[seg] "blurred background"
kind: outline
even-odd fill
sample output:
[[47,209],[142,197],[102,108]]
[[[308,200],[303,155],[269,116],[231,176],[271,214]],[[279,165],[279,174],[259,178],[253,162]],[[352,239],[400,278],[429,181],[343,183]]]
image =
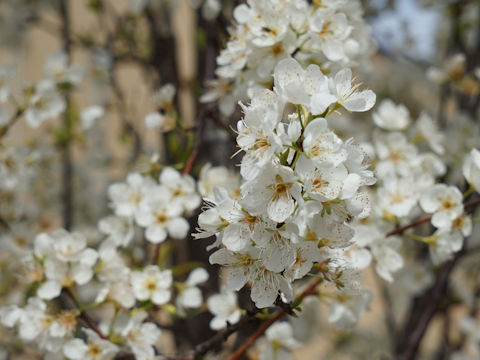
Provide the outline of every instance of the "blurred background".
[[[153,0],[150,11],[138,12],[145,5],[143,0],[71,0],[68,4],[51,0],[0,0],[0,64],[15,67],[15,80],[12,84],[12,93],[22,92],[26,85],[35,83],[44,76],[44,63],[48,57],[63,49],[70,53],[71,63],[84,65],[89,76],[80,89],[71,93],[72,106],[79,111],[90,105],[100,105],[106,109],[106,115],[84,134],[78,132],[74,141],[61,142],[66,131],[70,131],[60,119],[33,130],[21,123],[15,124],[4,140],[4,144],[43,149],[49,156],[38,159],[40,173],[26,185],[23,200],[13,206],[0,198],[1,211],[23,212],[29,218],[44,219],[24,232],[49,231],[65,224],[88,233],[108,210],[107,187],[111,182],[122,180],[129,171],[149,169],[155,162],[181,163],[186,161],[189,153],[198,145],[193,137],[201,132],[202,140],[193,174],[198,174],[200,166],[208,160],[215,165],[233,165],[240,160],[230,156],[236,151],[233,128],[241,115],[239,109],[230,117],[223,116],[215,109],[199,102],[209,80],[215,78],[216,58],[228,39],[233,7],[242,1]],[[384,97],[405,104],[415,118],[424,110],[443,123],[460,129],[465,121],[478,122],[480,59],[480,1],[474,0],[363,0],[365,15],[377,47],[368,67],[357,74],[366,88],[374,89],[378,102]],[[390,359],[396,336],[401,336],[400,325],[408,313],[410,299],[400,280],[391,288],[370,271],[364,282],[374,291],[373,302],[355,330],[341,331],[328,325],[324,308],[314,300],[304,311],[311,319],[311,329],[295,329],[306,337],[317,330],[305,346],[294,351],[298,359]],[[439,313],[428,328],[421,346],[421,359],[448,359],[448,352],[443,351],[445,343],[457,342],[462,336],[457,319],[472,311],[469,306],[448,306],[449,316]],[[175,105],[186,131],[165,137],[145,126],[144,117],[157,109],[152,93],[166,83],[173,83],[177,90]],[[467,291],[480,268],[468,256],[464,261],[472,273],[461,271],[453,272],[453,299],[463,296],[477,307],[479,301]],[[65,180],[64,161],[59,161],[67,147],[74,165],[74,173],[70,179],[73,194],[69,218],[65,219],[60,183]],[[194,243],[188,238],[177,246],[176,256],[179,263],[186,260],[206,262],[205,241]],[[11,270],[3,266],[0,298],[5,300],[12,278]],[[206,322],[185,325],[190,332],[201,331]],[[430,280],[418,272],[418,286],[428,286]],[[0,343],[10,341],[9,336],[0,334]],[[66,22],[68,21],[69,42],[65,43]],[[209,286],[212,292],[218,285],[215,279]],[[28,207],[33,201],[44,205],[39,207]],[[478,143],[478,134],[471,134],[474,143]],[[367,113],[361,121],[371,122]],[[309,312],[311,306],[322,310]],[[399,326],[392,330],[392,322]]]

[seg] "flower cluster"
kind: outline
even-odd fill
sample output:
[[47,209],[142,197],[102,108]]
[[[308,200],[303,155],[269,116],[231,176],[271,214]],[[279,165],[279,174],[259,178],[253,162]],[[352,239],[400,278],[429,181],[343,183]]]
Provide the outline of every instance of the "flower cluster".
[[[361,187],[375,183],[372,172],[368,170],[365,155],[351,140],[344,142],[328,127],[326,117],[336,109],[343,107],[351,111],[367,111],[375,103],[375,96],[370,90],[358,91],[358,86],[353,84],[351,71],[345,68],[330,78],[322,74],[318,66],[312,64],[305,70],[292,58],[281,60],[274,71],[275,91],[259,90],[248,106],[242,105],[245,117],[237,125],[237,144],[245,153],[241,163],[242,186],[240,198],[232,199],[224,188],[216,188],[214,199],[208,199],[210,206],[199,217],[200,231],[196,237],[217,236],[214,246],[221,248],[210,256],[210,261],[228,267],[226,290],[238,290],[250,281],[252,288],[251,297],[259,308],[271,306],[281,293],[286,302],[294,299],[293,281],[304,277],[314,265],[327,264],[323,270],[327,279],[335,274],[340,289],[348,280],[339,280],[340,274],[350,267],[341,251],[349,245],[354,233],[348,223],[354,218],[367,216],[369,212],[368,195]],[[298,111],[291,113],[295,106]]]
[[182,175],[172,168],[164,168],[159,177],[159,185],[150,177],[135,173],[129,174],[125,183],[116,183],[111,185],[109,189],[109,195],[115,215],[104,219],[101,223],[101,229],[110,235],[113,241],[120,245],[126,246],[134,236],[130,226],[134,222],[145,229],[145,238],[152,243],[159,243],[165,241],[169,236],[175,239],[183,239],[187,234],[190,226],[183,215],[192,211],[200,205],[201,197],[197,194],[195,180],[189,175]]
[[305,0],[268,0],[254,1],[250,0],[245,4],[238,5],[234,10],[234,18],[237,25],[232,31],[231,38],[218,57],[216,74],[219,78],[210,83],[211,90],[202,96],[203,102],[218,101],[220,111],[227,116],[233,114],[237,101],[249,99],[256,90],[270,87],[272,71],[280,60],[292,57],[304,63],[321,64],[322,70],[331,72],[363,62],[370,56],[374,48],[368,26],[364,23],[362,9],[359,1],[336,0],[326,1],[315,1],[311,4]]
[[[61,229],[50,234],[42,233],[35,237],[33,249],[25,249],[22,253],[27,283],[35,290],[25,306],[10,305],[0,309],[0,321],[7,327],[18,327],[20,338],[25,341],[35,341],[40,349],[49,352],[61,352],[69,359],[92,358],[112,359],[119,351],[128,349],[140,360],[152,359],[155,355],[154,347],[162,332],[154,323],[146,322],[147,313],[141,309],[147,304],[154,306],[172,306],[169,311],[181,317],[187,316],[189,309],[201,308],[204,299],[198,286],[210,277],[204,269],[198,268],[192,271],[185,282],[174,282],[172,269],[163,269],[156,264],[132,268],[134,259],[122,255],[122,248],[134,251],[136,247],[134,223],[144,228],[146,240],[155,243],[163,242],[168,238],[184,238],[188,232],[189,226],[187,221],[182,215],[189,214],[200,204],[200,198],[196,191],[195,181],[189,175],[182,175],[172,168],[166,168],[159,174],[159,184],[152,177],[134,173],[128,175],[126,183],[114,183],[108,188],[114,214],[99,220],[98,230],[106,236],[96,249],[87,246],[87,237],[79,232],[71,232]],[[112,318],[103,316],[100,328],[104,333],[83,329],[88,339],[75,338],[85,309],[80,303],[81,299],[90,299],[92,308],[113,304],[118,314]],[[69,310],[59,310],[52,304],[63,295],[71,298],[75,307]]]

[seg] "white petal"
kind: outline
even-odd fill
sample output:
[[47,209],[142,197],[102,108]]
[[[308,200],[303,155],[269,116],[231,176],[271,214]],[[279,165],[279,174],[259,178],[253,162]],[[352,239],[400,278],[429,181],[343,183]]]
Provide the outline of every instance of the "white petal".
[[37,294],[40,298],[50,300],[59,296],[61,292],[61,286],[58,282],[53,280],[49,280],[44,283],[38,288],[37,293]]
[[171,237],[175,239],[182,239],[186,237],[189,231],[190,227],[190,226],[186,219],[182,217],[178,217],[171,220],[168,224],[168,231]]
[[80,339],[75,338],[70,340],[63,346],[64,354],[67,358],[74,360],[80,360],[84,358],[88,347],[84,342]]
[[152,302],[157,305],[161,305],[166,303],[170,300],[171,294],[169,290],[157,290],[159,291],[155,291],[152,295]]
[[167,237],[167,233],[165,229],[160,226],[156,225],[152,225],[147,228],[147,229],[145,233],[147,240],[155,244],[165,241]]
[[187,280],[187,284],[190,286],[195,286],[208,280],[209,279],[209,275],[207,271],[203,268],[197,268],[190,273]]

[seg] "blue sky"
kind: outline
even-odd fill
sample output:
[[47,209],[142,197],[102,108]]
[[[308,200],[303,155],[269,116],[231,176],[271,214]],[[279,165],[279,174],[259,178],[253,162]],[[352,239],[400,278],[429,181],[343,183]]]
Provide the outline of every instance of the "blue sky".
[[[436,50],[435,42],[437,31],[437,26],[441,18],[441,9],[438,7],[423,8],[419,5],[418,0],[396,0],[394,9],[381,10],[378,17],[369,19],[369,21],[373,29],[374,38],[382,49],[389,53],[401,55],[420,60],[429,60],[434,57]],[[374,0],[371,4],[381,9],[384,6],[385,0]]]

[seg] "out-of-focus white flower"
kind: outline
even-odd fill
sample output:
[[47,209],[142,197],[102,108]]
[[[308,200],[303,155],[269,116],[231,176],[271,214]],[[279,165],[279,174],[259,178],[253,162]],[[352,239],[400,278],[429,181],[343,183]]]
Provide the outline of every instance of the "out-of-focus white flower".
[[182,217],[183,211],[182,203],[173,201],[170,193],[167,187],[163,185],[152,188],[148,194],[148,199],[140,204],[139,208],[135,215],[136,222],[141,226],[146,228],[145,235],[148,241],[155,243],[159,243],[165,241],[169,235],[175,239],[183,239],[187,234],[189,229],[189,225],[185,218]]
[[107,49],[99,47],[95,47],[93,50],[93,62],[96,69],[101,75],[103,75],[108,72],[111,68],[113,60],[112,59],[112,54]]
[[426,190],[420,197],[420,204],[423,210],[428,213],[433,213],[431,221],[434,226],[438,228],[449,229],[453,220],[463,214],[463,198],[462,194],[458,188],[454,186],[448,186],[445,184],[435,184],[434,186]]
[[215,101],[219,101],[219,107],[220,111],[224,116],[228,116],[232,115],[235,109],[236,105],[235,99],[232,93],[232,88],[230,80],[217,79],[207,82],[207,86],[211,89],[206,92],[200,97],[200,102],[207,103]]
[[210,296],[207,301],[208,310],[214,316],[210,322],[210,328],[214,330],[219,330],[226,327],[228,323],[229,324],[233,324],[237,323],[240,319],[241,313],[240,309],[237,304],[237,295],[233,292],[228,292],[224,291],[224,292]]
[[162,109],[169,110],[172,106],[174,97],[176,93],[176,89],[174,85],[169,83],[163,86],[153,95],[153,99],[157,106]]
[[154,346],[160,337],[161,331],[156,325],[150,322],[144,322],[144,321],[148,315],[146,312],[138,312],[129,318],[127,322],[120,331],[120,335],[124,337],[127,345],[138,359],[150,359],[154,358],[155,354]]
[[73,85],[77,85],[81,82],[83,78],[86,70],[82,67],[74,65],[69,65],[69,56],[65,52],[61,51],[47,59],[44,69],[47,76],[51,77],[55,82],[60,84],[67,83]]
[[141,301],[150,300],[157,305],[161,305],[166,303],[170,300],[171,294],[170,288],[172,284],[172,275],[171,270],[162,271],[155,265],[149,265],[143,269],[143,271],[134,271],[131,276],[134,294],[137,299]]
[[153,100],[157,108],[155,112],[150,113],[145,116],[145,123],[148,128],[158,129],[162,132],[166,132],[171,130],[175,128],[176,122],[174,110],[174,106],[173,102],[176,91],[174,85],[170,84],[166,84],[159,89],[153,96]]
[[427,141],[427,142],[430,147],[436,154],[441,155],[445,154],[444,141],[444,134],[440,132],[437,125],[433,120],[426,112],[422,112],[419,117],[415,124],[416,130],[420,139]]
[[155,185],[153,181],[150,177],[145,177],[138,173],[132,173],[127,176],[126,183],[115,183],[110,185],[108,191],[109,197],[112,202],[113,209],[118,216],[132,217],[138,209],[143,200],[146,199],[149,192]]
[[44,234],[40,234],[35,238],[34,247],[34,252],[37,259],[45,269],[45,275],[46,281],[41,284],[37,291],[39,297],[45,299],[52,299],[60,295],[62,287],[68,287],[74,284],[83,285],[89,282],[93,275],[93,267],[98,259],[98,254],[94,249],[86,247],[86,239],[81,233],[70,233],[63,229],[59,229],[50,235]]
[[403,104],[396,105],[391,99],[386,99],[381,102],[376,111],[372,115],[374,123],[379,127],[386,130],[403,130],[409,125],[410,121],[410,115],[408,110]]
[[463,245],[463,241],[464,239],[460,231],[447,231],[440,229],[435,232],[431,237],[431,243],[429,247],[431,259],[434,264],[439,264],[450,259],[454,253],[460,251]]
[[291,325],[287,322],[277,322],[269,327],[265,333],[266,342],[264,342],[264,346],[260,354],[260,360],[285,360],[294,359],[290,351],[300,346],[300,343],[295,339]]
[[175,127],[175,119],[161,112],[154,112],[146,115],[144,120],[147,127],[153,129],[157,129],[161,132],[167,132],[171,130]]
[[44,121],[55,118],[64,112],[66,108],[66,103],[64,97],[58,93],[55,83],[49,79],[45,79],[36,84],[34,94],[29,99],[29,103],[27,108],[25,111],[25,119],[28,125],[33,128],[37,128]]
[[441,68],[433,67],[429,68],[427,72],[427,77],[431,80],[440,84],[441,84],[449,80],[455,81],[459,81],[463,75],[465,70],[466,58],[465,54],[459,53],[453,55],[446,59]]
[[368,247],[370,250],[372,255],[376,262],[376,272],[386,281],[392,282],[393,278],[392,274],[399,270],[403,267],[404,263],[403,257],[399,252],[401,241],[399,238],[391,237],[386,238],[382,229],[378,229],[375,225],[365,225],[361,224],[354,227],[355,231],[353,242],[359,247]]
[[198,8],[202,5],[201,13],[203,18],[208,21],[214,20],[218,15],[221,9],[221,2],[218,0],[190,0],[190,2],[194,8]]
[[66,340],[72,336],[77,324],[75,313],[71,311],[63,311],[56,316],[50,313],[46,303],[41,299],[37,297],[30,297],[25,308],[21,309],[16,306],[12,306],[0,308],[0,319],[3,325],[11,328],[18,324],[19,337],[25,342],[36,341],[40,349],[43,349],[49,352],[55,352],[60,351],[63,344]]
[[209,21],[213,20],[217,17],[220,12],[222,7],[220,1],[218,0],[206,0],[202,8],[202,14],[203,18]]
[[126,247],[131,241],[134,237],[135,232],[134,231],[133,222],[131,218],[127,217],[117,216],[112,215],[104,218],[100,220],[98,224],[98,228],[103,234],[108,235],[107,240],[111,240],[118,246]]
[[101,339],[97,333],[89,329],[83,329],[89,339],[85,342],[77,338],[69,340],[63,347],[64,354],[68,359],[75,360],[112,360],[118,351],[118,347],[109,341]]
[[200,177],[198,181],[198,189],[203,198],[212,199],[215,187],[222,187],[227,190],[230,196],[235,199],[240,195],[240,177],[223,166],[217,166],[213,167],[209,162],[202,167],[200,173]]
[[97,275],[103,286],[99,291],[94,302],[99,303],[107,300],[111,300],[118,303],[125,308],[130,308],[134,306],[135,302],[135,297],[131,282],[131,272],[130,268],[126,266],[124,261],[117,251],[116,244],[111,240],[105,240],[100,246],[98,250],[99,256],[99,262],[96,268]]
[[161,173],[159,179],[160,184],[165,186],[171,194],[171,201],[180,204],[184,211],[193,211],[200,205],[201,199],[196,190],[195,180],[189,174],[181,175],[176,169],[167,166]]
[[104,116],[104,111],[103,107],[97,105],[93,105],[83,110],[80,115],[80,119],[83,129],[86,130],[90,129],[95,123],[95,122],[99,119]]
[[413,180],[409,178],[405,178],[387,177],[382,185],[378,190],[378,202],[386,217],[389,217],[391,214],[397,217],[404,217],[408,216],[416,205],[419,197],[419,192]]
[[474,187],[476,191],[480,191],[480,151],[474,148],[465,159],[463,165],[463,175],[468,182]]
[[374,142],[379,160],[376,169],[376,175],[380,178],[384,179],[388,177],[402,176],[406,177],[411,175],[412,171],[412,165],[418,154],[418,149],[408,141],[405,135],[399,132],[392,132],[385,135],[381,135],[375,136]]
[[203,300],[201,290],[196,286],[208,280],[209,276],[208,272],[202,268],[197,268],[190,273],[185,283],[180,285],[180,290],[177,297],[176,302],[177,312],[182,316],[186,315],[185,308],[189,308],[193,309],[202,306]]
[[355,325],[362,314],[368,307],[372,298],[372,295],[370,291],[366,289],[359,289],[358,291],[344,292],[340,292],[331,306],[328,318],[329,322],[343,329],[350,328]]

